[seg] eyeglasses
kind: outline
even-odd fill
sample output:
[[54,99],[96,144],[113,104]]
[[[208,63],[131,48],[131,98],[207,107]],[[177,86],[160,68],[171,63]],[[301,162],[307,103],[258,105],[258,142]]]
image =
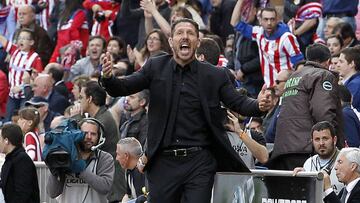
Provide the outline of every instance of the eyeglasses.
[[25,40],[33,40],[31,38],[19,37],[18,36],[18,41]]
[[286,80],[275,80],[275,83],[278,85],[283,82],[286,82]]
[[157,38],[153,37],[155,38],[148,38],[147,41],[150,42],[150,41],[154,42],[161,41],[159,40],[161,39]]

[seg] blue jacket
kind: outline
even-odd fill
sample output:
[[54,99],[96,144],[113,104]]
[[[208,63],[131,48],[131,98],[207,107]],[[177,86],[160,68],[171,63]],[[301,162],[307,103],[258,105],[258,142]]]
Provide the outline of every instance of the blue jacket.
[[349,147],[359,147],[360,145],[360,122],[358,118],[353,109],[351,109],[350,105],[343,107],[344,128],[344,131],[346,140]]
[[358,10],[358,6],[359,0],[323,0],[322,4],[323,6],[323,13],[325,17],[327,13],[328,14],[341,14],[345,13],[349,15],[354,16],[356,15]]
[[352,104],[354,108],[356,108],[360,113],[360,72],[357,73],[353,75],[346,81],[344,85],[350,92],[353,98]]

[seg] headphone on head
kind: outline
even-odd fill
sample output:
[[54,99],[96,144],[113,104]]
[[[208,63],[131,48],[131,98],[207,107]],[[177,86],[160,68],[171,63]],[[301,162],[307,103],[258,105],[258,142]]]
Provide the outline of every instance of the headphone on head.
[[91,149],[93,151],[94,151],[100,147],[105,143],[106,138],[104,136],[105,127],[104,126],[100,121],[94,118],[88,117],[84,118],[83,118],[80,123],[80,128],[82,124],[88,121],[96,123],[99,129],[101,129],[98,131],[100,131],[98,143],[96,146],[92,146]]

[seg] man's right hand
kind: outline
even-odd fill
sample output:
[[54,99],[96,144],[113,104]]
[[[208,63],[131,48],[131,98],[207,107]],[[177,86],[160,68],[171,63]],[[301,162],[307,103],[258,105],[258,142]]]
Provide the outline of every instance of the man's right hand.
[[328,173],[326,171],[322,170],[321,172],[322,172],[324,176],[323,181],[324,179],[324,186],[323,184],[324,190],[325,191],[330,188],[331,188],[331,182],[330,177]]
[[305,171],[303,167],[296,167],[293,171],[293,176],[295,176],[300,172],[301,172]]
[[140,171],[138,172],[144,173],[144,169],[148,161],[148,160],[146,155],[142,155],[139,159],[137,165],[137,169]]
[[100,60],[101,60],[102,68],[102,77],[105,78],[110,78],[112,75],[112,68],[113,64],[112,63],[111,54],[108,52],[104,53],[106,54],[102,54]]

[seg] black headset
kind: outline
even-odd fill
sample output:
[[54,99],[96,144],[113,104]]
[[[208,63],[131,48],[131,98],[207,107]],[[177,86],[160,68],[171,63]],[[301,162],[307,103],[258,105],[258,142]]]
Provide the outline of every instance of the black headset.
[[91,149],[93,151],[94,151],[100,147],[105,143],[106,138],[104,136],[105,127],[104,126],[100,121],[94,118],[88,117],[84,118],[83,118],[80,123],[80,126],[84,123],[88,121],[90,121],[95,122],[100,129],[100,132],[98,144],[96,146],[92,146]]

